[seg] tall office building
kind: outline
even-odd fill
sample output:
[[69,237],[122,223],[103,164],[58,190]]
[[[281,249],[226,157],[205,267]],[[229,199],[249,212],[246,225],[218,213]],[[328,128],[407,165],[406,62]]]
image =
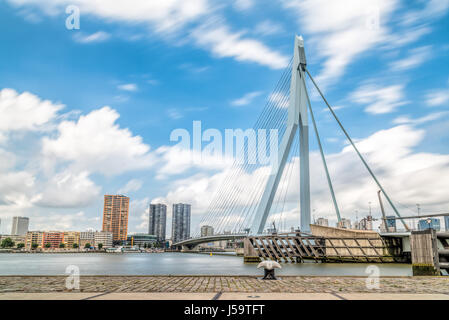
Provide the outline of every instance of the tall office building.
[[188,239],[190,236],[190,227],[191,209],[191,205],[187,204],[174,204],[172,214],[172,241],[175,243],[184,240]]
[[122,195],[104,195],[104,201],[103,224],[102,231],[107,232],[111,232],[113,235],[113,241],[116,243],[126,243],[128,227],[129,205],[130,198]]
[[204,225],[201,228],[201,237],[212,236],[214,234],[214,230],[212,226]]
[[29,218],[27,217],[14,216],[12,222],[12,228],[11,235],[26,235],[28,231],[29,223]]
[[150,204],[149,209],[149,229],[148,234],[156,236],[157,240],[161,242],[165,241],[166,237],[166,218],[167,206],[163,204]]

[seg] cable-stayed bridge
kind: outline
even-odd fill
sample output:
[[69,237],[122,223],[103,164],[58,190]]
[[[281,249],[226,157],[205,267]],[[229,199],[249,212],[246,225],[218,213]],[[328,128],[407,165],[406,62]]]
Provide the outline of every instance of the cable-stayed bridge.
[[266,105],[259,116],[253,128],[255,132],[263,132],[258,138],[266,141],[272,138],[267,134],[274,131],[278,134],[275,149],[272,144],[266,143],[268,152],[277,151],[277,160],[268,165],[248,160],[262,156],[259,148],[251,148],[249,141],[245,142],[241,152],[245,157],[245,161],[236,161],[212,199],[206,213],[201,219],[199,226],[212,226],[214,231],[214,235],[202,236],[199,229],[188,239],[173,245],[178,246],[192,246],[200,243],[262,235],[268,223],[279,226],[282,222],[288,190],[293,178],[299,179],[299,212],[298,219],[299,231],[303,234],[310,234],[311,216],[310,192],[309,137],[309,117],[313,128],[313,133],[320,151],[320,155],[335,213],[338,221],[342,219],[332,181],[321,142],[320,135],[310,101],[306,83],[309,78],[362,163],[394,212],[404,225],[405,229],[410,230],[401,217],[396,207],[371,168],[362,155],[325,97],[307,68],[307,63],[303,38],[296,36],[293,57],[281,76]]

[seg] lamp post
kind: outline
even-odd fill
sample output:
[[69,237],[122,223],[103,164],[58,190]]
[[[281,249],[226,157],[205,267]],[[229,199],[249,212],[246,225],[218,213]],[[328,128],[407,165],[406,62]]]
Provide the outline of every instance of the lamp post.
[[428,228],[431,229],[431,223],[432,221],[429,217],[426,221],[428,225]]

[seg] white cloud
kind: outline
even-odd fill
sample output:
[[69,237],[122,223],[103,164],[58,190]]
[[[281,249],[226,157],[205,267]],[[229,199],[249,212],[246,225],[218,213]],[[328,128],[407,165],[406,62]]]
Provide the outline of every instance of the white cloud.
[[208,0],[192,0],[188,1],[178,0],[157,1],[137,0],[130,0],[124,5],[121,1],[98,0],[43,0],[39,1],[31,0],[8,0],[9,2],[22,7],[28,5],[40,7],[47,14],[55,14],[63,12],[68,5],[74,5],[80,8],[81,15],[91,15],[108,21],[132,23],[144,23],[148,24],[157,32],[165,32],[179,29],[190,22],[194,21],[210,11]]
[[156,198],[152,200],[152,203],[188,203],[192,205],[192,214],[200,215],[206,211],[214,192],[216,191],[228,172],[226,171],[210,176],[203,174],[197,174],[188,178],[178,180],[173,182],[171,191],[168,192],[166,196]]
[[183,118],[183,114],[177,109],[175,108],[171,108],[167,110],[167,114],[171,119],[176,120]]
[[118,194],[126,194],[130,192],[132,192],[139,191],[143,185],[143,181],[138,179],[133,179],[129,181],[128,182],[128,183],[122,188],[117,191]]
[[298,1],[292,0],[282,0],[285,9],[292,10],[298,17],[298,21],[305,35],[306,51],[321,58],[325,59],[321,73],[317,77],[317,81],[323,85],[336,80],[344,74],[346,67],[362,53],[373,48],[388,38],[389,31],[387,25],[391,15],[398,5],[398,1],[394,0],[343,0],[339,1],[313,0]]
[[180,65],[179,68],[183,70],[187,70],[188,72],[195,73],[202,73],[210,69],[210,67],[208,66],[197,66],[190,63],[184,63]]
[[[54,15],[64,12],[66,5],[74,5],[79,7],[82,15],[91,15],[109,22],[124,22],[130,25],[143,24],[151,30],[163,37],[173,41],[174,37],[187,39],[191,35],[193,40],[197,45],[210,51],[216,56],[221,58],[226,57],[233,58],[238,61],[253,62],[276,69],[284,67],[288,62],[285,56],[269,48],[257,40],[242,38],[242,33],[231,32],[227,26],[211,17],[219,9],[217,5],[213,5],[207,0],[192,0],[188,1],[178,0],[157,1],[139,0],[129,0],[126,5],[119,1],[99,0],[44,0],[36,2],[35,0],[7,0],[11,3],[22,8],[29,6],[40,8],[45,14]],[[97,40],[105,35],[101,34],[93,37],[89,40]],[[250,0],[240,2],[248,7]],[[204,20],[209,20],[209,22],[202,24]]]
[[130,206],[129,225],[132,224],[136,225],[136,229],[142,232],[146,233],[148,232],[149,208],[150,198],[146,197],[142,199],[133,199]]
[[193,38],[199,46],[206,48],[212,52],[216,57],[230,57],[234,58],[238,61],[252,62],[269,67],[273,69],[279,69],[285,67],[288,63],[288,58],[276,51],[272,50],[257,40],[248,38],[244,38],[242,33],[231,32],[227,26],[216,19],[213,19],[208,22],[195,29],[192,33]]
[[66,208],[76,208],[85,207],[93,203],[99,196],[101,188],[89,179],[89,173],[85,171],[78,173],[77,174],[69,171],[64,171],[64,172],[54,175],[45,185],[41,193],[40,193],[34,198],[34,202],[39,206],[47,207]]
[[58,111],[65,107],[61,104],[56,104],[48,100],[42,100],[37,96],[28,92],[19,93],[12,89],[4,89],[0,91],[0,131],[36,130],[40,130],[41,129],[56,117]]
[[431,57],[431,46],[425,46],[423,47],[415,48],[410,51],[410,55],[407,57],[390,63],[390,68],[395,71],[401,71],[410,69],[419,66]]
[[449,114],[449,112],[435,112],[437,113],[432,113],[422,117],[416,119],[412,119],[407,116],[401,116],[394,119],[393,122],[395,124],[421,124],[436,120],[438,120]]
[[287,93],[279,91],[278,91],[270,94],[269,98],[268,98],[270,102],[276,105],[281,108],[288,108],[289,104],[289,96]]
[[415,42],[421,38],[425,35],[429,34],[433,30],[429,26],[423,25],[418,25],[420,26],[410,27],[403,31],[392,33],[387,36],[386,41],[382,46],[383,48],[388,49],[392,49],[406,45]]
[[81,33],[76,33],[74,37],[75,40],[80,43],[86,43],[84,44],[90,43],[103,42],[109,39],[110,38],[110,34],[106,32],[100,31],[97,32],[92,34],[86,35],[85,35]]
[[134,92],[138,90],[138,86],[137,85],[133,83],[128,83],[130,84],[125,84],[119,85],[116,87],[120,90],[132,92]]
[[254,33],[255,35],[259,35],[266,36],[279,34],[283,32],[284,32],[284,28],[279,24],[270,20],[265,20],[259,23],[258,23],[254,29]]
[[0,179],[2,182],[0,186],[0,204],[17,205],[22,205],[28,206],[30,203],[30,198],[32,194],[35,183],[35,177],[31,173],[24,171],[11,171],[7,172],[0,173]]
[[246,94],[242,97],[238,99],[232,101],[231,104],[233,106],[245,106],[251,104],[253,100],[262,94],[262,92],[258,91],[254,91],[256,92],[250,92]]
[[444,89],[440,90],[436,90],[427,94],[426,97],[426,101],[427,105],[432,107],[436,106],[440,106],[448,103],[449,101],[449,89]]
[[411,11],[404,15],[402,23],[406,25],[410,25],[415,23],[419,23],[428,20],[433,20],[438,18],[444,16],[446,12],[449,8],[449,0],[430,0],[426,1],[422,1],[424,7],[420,9]]
[[241,11],[245,11],[251,9],[254,5],[254,0],[234,0],[234,6],[237,10]]
[[99,172],[105,175],[112,175],[122,173],[126,171],[143,169],[148,168],[153,164],[153,158],[149,151],[149,146],[144,144],[140,136],[133,136],[129,130],[120,128],[116,122],[120,115],[114,110],[108,107],[104,107],[79,118],[77,122],[71,121],[63,121],[58,126],[58,136],[54,139],[46,137],[43,138],[43,154],[46,158],[46,161],[53,161],[56,159],[60,161],[66,161],[70,163],[73,170],[80,171]]
[[50,212],[44,215],[32,215],[30,218],[30,225],[32,228],[32,230],[56,231],[66,231],[83,230],[82,226],[91,219],[88,218],[83,211],[73,213],[67,213],[63,214]]
[[224,155],[218,154],[209,154],[203,150],[202,153],[192,150],[185,149],[177,145],[173,146],[163,146],[158,148],[154,153],[158,156],[159,164],[161,165],[158,169],[156,179],[163,179],[169,176],[181,174],[186,172],[191,169],[200,169],[204,171],[217,170],[222,170],[232,165],[234,159],[228,158]]
[[361,104],[367,105],[365,111],[372,114],[381,114],[394,112],[397,108],[409,102],[403,101],[404,98],[403,85],[393,85],[385,87],[381,87],[377,85],[364,85],[360,87],[350,95],[350,99],[355,102]]

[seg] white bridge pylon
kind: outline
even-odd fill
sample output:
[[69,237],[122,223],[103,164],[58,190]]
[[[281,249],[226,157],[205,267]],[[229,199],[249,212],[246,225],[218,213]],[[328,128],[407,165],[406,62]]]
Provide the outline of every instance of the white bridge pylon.
[[306,57],[304,47],[304,42],[301,36],[295,36],[294,56],[292,68],[288,115],[287,128],[279,147],[278,161],[273,165],[264,190],[262,197],[256,210],[255,215],[251,229],[251,234],[262,234],[281,178],[289,155],[294,138],[299,126],[300,152],[300,231],[310,233],[311,214],[310,211],[310,181],[309,158],[309,137],[308,110],[310,103],[307,91],[305,80]]

